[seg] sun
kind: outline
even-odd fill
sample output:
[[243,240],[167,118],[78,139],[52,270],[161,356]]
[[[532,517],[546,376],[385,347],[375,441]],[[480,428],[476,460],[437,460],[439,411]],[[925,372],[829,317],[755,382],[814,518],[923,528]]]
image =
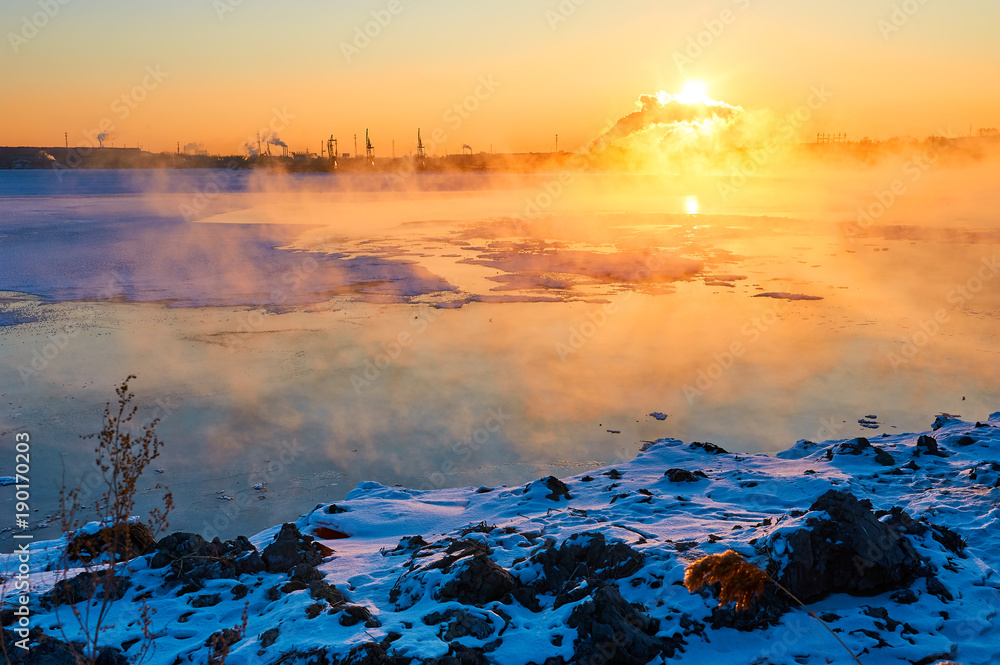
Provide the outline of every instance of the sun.
[[679,102],[686,104],[693,104],[706,103],[710,99],[707,95],[707,87],[704,82],[696,80],[692,80],[685,83],[680,94],[676,97]]

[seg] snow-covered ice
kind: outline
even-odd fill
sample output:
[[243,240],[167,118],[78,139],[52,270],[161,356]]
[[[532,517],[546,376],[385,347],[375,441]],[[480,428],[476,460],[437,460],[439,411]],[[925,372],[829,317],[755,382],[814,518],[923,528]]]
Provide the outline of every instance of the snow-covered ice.
[[[310,567],[202,579],[185,585],[148,555],[119,566],[133,583],[112,609],[103,643],[117,646],[141,636],[135,618],[140,597],[156,610],[154,629],[163,631],[148,662],[167,665],[209,660],[208,636],[239,624],[246,603],[249,618],[246,634],[232,646],[229,663],[302,663],[325,652],[334,663],[351,651],[383,649],[400,661],[426,662],[470,647],[486,662],[510,664],[576,662],[586,642],[611,653],[607,662],[636,663],[635,655],[585,633],[595,602],[606,608],[618,592],[631,605],[618,607],[646,629],[644,646],[660,650],[649,662],[809,665],[855,662],[806,612],[822,617],[864,664],[932,663],[947,656],[966,665],[994,663],[1000,650],[1000,582],[994,569],[1000,545],[997,499],[1000,488],[1000,412],[982,423],[938,416],[932,431],[817,443],[803,440],[776,456],[727,453],[712,445],[664,439],[645,446],[635,459],[561,480],[542,479],[523,486],[417,490],[364,482],[335,504],[321,504],[295,521],[297,529],[333,551],[316,566],[323,582],[302,582]],[[720,625],[711,593],[691,594],[681,584],[686,566],[698,557],[733,549],[778,576],[794,554],[791,535],[827,516],[808,508],[830,489],[867,499],[883,524],[900,508],[916,521],[902,532],[932,574],[918,578],[907,587],[861,598],[837,592],[803,609],[793,607],[768,626],[746,631]],[[53,585],[64,540],[31,544],[33,593],[44,594]],[[36,602],[32,624],[56,636],[60,620],[72,636],[75,622],[65,608],[58,616]],[[559,562],[559,557],[582,551],[618,557],[612,570],[592,558]],[[249,540],[263,553],[283,528],[274,526]],[[330,596],[329,584],[348,599],[317,603],[317,594]],[[8,572],[17,564],[13,554],[1,559]]]

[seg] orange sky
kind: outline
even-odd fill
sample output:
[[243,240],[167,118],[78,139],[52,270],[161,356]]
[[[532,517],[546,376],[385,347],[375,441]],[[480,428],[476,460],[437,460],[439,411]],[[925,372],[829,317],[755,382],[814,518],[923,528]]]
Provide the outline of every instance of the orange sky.
[[[711,97],[748,108],[785,112],[807,100],[811,86],[825,85],[834,96],[802,131],[803,139],[819,131],[880,138],[907,133],[921,137],[949,127],[956,133],[1000,124],[1000,45],[993,34],[1000,21],[1000,6],[989,0],[963,2],[842,0],[804,3],[793,0],[717,0],[691,7],[657,1],[531,0],[479,3],[450,0],[374,0],[363,2],[232,0],[180,0],[149,2],[118,0],[5,0],[0,9],[6,44],[0,48],[3,93],[1,145],[62,145],[65,131],[73,144],[83,145],[103,127],[113,127],[109,141],[161,151],[196,142],[212,152],[237,153],[245,140],[272,123],[293,151],[319,150],[321,140],[336,133],[342,151],[353,151],[353,134],[370,128],[377,155],[404,154],[414,148],[416,128],[445,137],[434,152],[458,152],[465,143],[478,150],[549,151],[558,132],[562,149],[583,148],[615,119],[633,110],[639,94],[679,90],[687,78],[706,81]],[[367,43],[355,35],[378,17],[368,28],[375,36]]]

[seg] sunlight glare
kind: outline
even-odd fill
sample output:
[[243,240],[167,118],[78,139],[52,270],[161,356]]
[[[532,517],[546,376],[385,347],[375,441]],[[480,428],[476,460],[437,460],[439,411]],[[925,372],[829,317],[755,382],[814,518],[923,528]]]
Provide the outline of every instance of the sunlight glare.
[[703,81],[693,80],[685,83],[681,92],[676,98],[681,102],[685,104],[694,104],[707,103],[708,98],[707,93],[707,87]]
[[697,215],[699,212],[699,204],[697,196],[693,195],[686,196],[685,207],[687,214],[692,215]]

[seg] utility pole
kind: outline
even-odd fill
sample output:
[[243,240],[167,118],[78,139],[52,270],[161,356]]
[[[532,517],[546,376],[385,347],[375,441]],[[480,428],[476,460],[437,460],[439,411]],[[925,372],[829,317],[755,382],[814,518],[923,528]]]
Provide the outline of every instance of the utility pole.
[[356,159],[358,155],[357,140],[357,135],[355,132],[354,137],[354,156]]

